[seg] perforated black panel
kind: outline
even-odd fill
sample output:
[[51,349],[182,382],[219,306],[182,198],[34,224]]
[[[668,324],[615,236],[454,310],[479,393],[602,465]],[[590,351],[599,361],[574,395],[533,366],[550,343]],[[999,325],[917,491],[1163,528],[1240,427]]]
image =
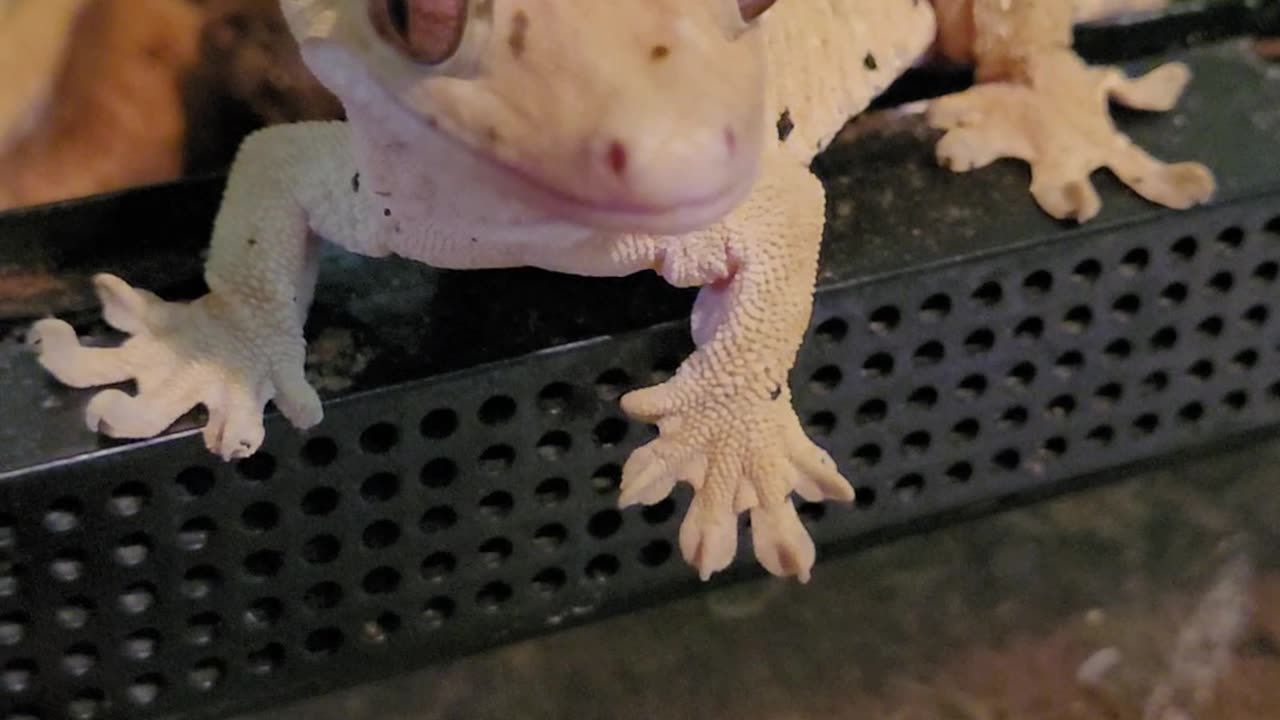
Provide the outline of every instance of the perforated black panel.
[[[688,492],[651,508],[615,509],[621,463],[653,430],[623,419],[616,402],[622,391],[667,377],[689,350],[686,323],[675,322],[328,402],[326,422],[304,435],[271,418],[263,452],[234,466],[209,457],[194,432],[34,463],[0,477],[0,719],[213,716],[368,678],[653,603],[700,587],[673,545]],[[1244,170],[1229,178],[1227,199],[1187,213],[1136,210],[1132,220],[1018,238],[993,238],[930,264],[909,256],[930,241],[902,247],[899,269],[870,276],[832,275],[856,245],[837,241],[793,380],[797,406],[810,432],[834,454],[859,491],[853,506],[803,505],[800,512],[825,551],[856,537],[1063,483],[1090,473],[1196,446],[1280,421],[1280,279],[1280,179],[1241,186]],[[9,360],[18,378],[37,378],[28,359]],[[743,534],[738,567],[752,567],[749,535]],[[874,266],[879,250],[871,246],[859,261]],[[45,381],[21,380],[11,392]]]

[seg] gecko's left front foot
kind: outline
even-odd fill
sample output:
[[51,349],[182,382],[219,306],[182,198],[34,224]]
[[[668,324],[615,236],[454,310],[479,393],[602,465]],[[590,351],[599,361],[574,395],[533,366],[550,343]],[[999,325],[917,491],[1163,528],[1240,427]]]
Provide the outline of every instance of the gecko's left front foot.
[[690,483],[696,493],[680,529],[679,542],[684,559],[697,569],[703,581],[728,566],[736,554],[739,512],[750,511],[752,539],[756,557],[764,568],[776,576],[794,576],[806,583],[815,559],[815,547],[788,496],[793,490],[804,499],[815,502],[827,499],[851,501],[854,493],[830,456],[806,437],[784,386],[764,394],[699,382],[696,364],[663,384],[630,392],[622,398],[622,407],[631,417],[658,424],[661,436],[635,451],[624,466],[619,505],[654,504],[666,498],[678,480]]
[[1113,126],[1108,105],[1110,99],[1135,109],[1162,111],[1172,109],[1190,77],[1185,65],[1169,63],[1133,80],[1114,67],[1089,67],[1069,50],[1047,52],[1025,60],[1024,76],[1016,80],[985,83],[931,102],[926,116],[930,126],[947,131],[937,145],[938,162],[959,173],[981,167],[1005,156],[1029,162],[1032,172],[1031,191],[1043,209],[1058,219],[1089,220],[1097,214],[1101,203],[1088,177],[1098,168],[1107,167],[1134,191],[1151,201],[1180,210],[1207,201],[1216,190],[1213,175],[1204,165],[1194,162],[1164,163],[1147,154]]

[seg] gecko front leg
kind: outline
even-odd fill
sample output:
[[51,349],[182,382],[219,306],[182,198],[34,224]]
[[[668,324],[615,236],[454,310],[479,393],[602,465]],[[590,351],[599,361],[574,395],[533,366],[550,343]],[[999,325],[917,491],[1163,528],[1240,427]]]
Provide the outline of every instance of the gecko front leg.
[[755,556],[770,573],[808,580],[816,551],[789,498],[793,490],[809,501],[828,499],[851,501],[854,493],[830,456],[807,438],[791,403],[787,379],[809,321],[824,219],[824,191],[819,181],[798,162],[772,156],[749,199],[720,223],[705,232],[682,238],[628,238],[611,255],[625,265],[646,264],[676,285],[703,285],[693,310],[692,333],[697,348],[669,381],[623,395],[621,406],[632,417],[658,425],[659,437],[635,451],[624,466],[619,505],[659,503],[680,480],[694,487],[695,496],[680,529],[679,542],[683,557],[706,579],[729,564],[737,551],[738,514],[749,511]]
[[1004,157],[1020,158],[1032,167],[1031,192],[1044,210],[1058,219],[1090,220],[1102,205],[1089,178],[1094,171],[1105,166],[1143,198],[1182,210],[1208,200],[1216,190],[1213,175],[1204,165],[1194,162],[1165,163],[1151,156],[1116,129],[1108,111],[1111,100],[1138,110],[1166,111],[1174,107],[1190,76],[1185,65],[1170,62],[1139,78],[1130,78],[1116,67],[1089,67],[1070,48],[1071,12],[1057,0],[1029,0],[1013,4],[997,0],[972,0],[974,34],[970,40],[980,85],[933,101],[925,114],[929,124],[946,132],[936,147],[940,163],[957,172],[971,171]]

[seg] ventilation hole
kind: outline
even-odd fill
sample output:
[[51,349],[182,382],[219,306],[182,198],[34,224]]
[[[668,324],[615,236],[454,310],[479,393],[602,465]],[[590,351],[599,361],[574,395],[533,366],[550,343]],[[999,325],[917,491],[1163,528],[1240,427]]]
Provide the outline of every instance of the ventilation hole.
[[1056,397],[1047,405],[1046,409],[1049,415],[1058,418],[1064,418],[1073,413],[1076,407],[1076,402],[1073,396],[1068,394],[1064,394]]
[[647,567],[658,567],[666,563],[672,556],[673,552],[673,548],[670,542],[663,540],[653,540],[643,545],[640,551],[638,558],[641,564]]
[[[247,607],[242,616],[242,621],[245,628],[253,632],[259,632],[272,628],[282,619],[284,612],[284,606],[281,600],[273,597],[263,597],[255,600]],[[315,590],[321,586],[315,586],[304,594],[304,603],[313,608],[332,607],[336,602],[323,606],[312,601],[313,590],[318,597],[330,591],[326,589]],[[337,597],[341,598],[341,589],[334,585]]]
[[93,720],[98,717],[105,704],[105,695],[101,689],[91,688],[79,692],[71,699],[67,706],[67,717],[71,720]]
[[499,425],[507,423],[515,416],[517,408],[516,402],[510,397],[503,395],[497,395],[486,400],[480,407],[478,413],[479,420],[486,425]]
[[207,517],[197,517],[186,521],[180,526],[177,536],[177,544],[180,549],[190,552],[197,552],[207,548],[216,531],[216,525],[212,519]]
[[806,432],[812,436],[819,436],[823,437],[830,436],[834,431],[837,421],[836,417],[832,412],[822,411],[812,414],[804,424]]
[[1137,417],[1133,422],[1133,427],[1143,435],[1149,435],[1155,432],[1159,426],[1159,419],[1157,415],[1153,413],[1145,413]]
[[650,373],[650,378],[653,383],[661,383],[670,378],[674,375],[680,364],[679,357],[668,355],[656,359]]
[[1260,264],[1255,268],[1252,274],[1255,280],[1266,283],[1273,283],[1276,279],[1278,274],[1280,274],[1280,265],[1273,261],[1269,261]]
[[378,550],[387,548],[398,542],[401,533],[399,525],[393,521],[384,519],[372,523],[365,528],[362,535],[362,542],[365,547],[371,550]]
[[1219,316],[1210,316],[1200,323],[1197,327],[1197,331],[1211,338],[1216,338],[1222,333],[1224,326],[1224,322]]
[[1248,405],[1248,394],[1243,390],[1235,390],[1225,394],[1222,399],[1223,404],[1232,410],[1237,411],[1243,410]]
[[420,473],[420,482],[428,488],[439,489],[447,487],[455,480],[459,472],[457,465],[451,460],[447,458],[436,458],[424,464]]
[[957,462],[948,467],[945,472],[946,477],[951,481],[957,483],[963,483],[967,482],[972,478],[973,472],[973,468],[971,464],[967,462]]
[[1121,361],[1126,359],[1132,354],[1132,344],[1126,339],[1121,338],[1108,343],[1104,348],[1104,353],[1111,361]]
[[341,604],[344,594],[340,585],[330,581],[325,581],[313,585],[304,592],[302,600],[305,606],[316,611],[322,611],[334,608]]
[[186,643],[199,647],[212,645],[219,637],[221,625],[221,619],[216,613],[206,612],[189,617],[183,636]]
[[569,434],[562,431],[551,431],[542,436],[536,446],[536,451],[541,458],[550,461],[559,460],[570,451],[572,442]]
[[205,693],[213,691],[222,681],[226,674],[226,666],[221,660],[214,658],[208,658],[198,662],[187,672],[187,682],[190,687],[198,692]]
[[1234,287],[1234,276],[1229,272],[1223,271],[1213,275],[1207,283],[1209,288],[1220,294],[1226,294]]
[[236,469],[240,476],[247,480],[255,482],[263,482],[270,479],[275,473],[277,464],[273,455],[260,451],[237,462]]
[[884,400],[876,399],[871,399],[861,404],[855,412],[855,422],[859,424],[868,424],[883,421],[887,415],[888,411],[888,407]]
[[[60,627],[67,630],[77,630],[86,626],[94,612],[94,605],[88,598],[78,597],[69,600],[54,611],[55,619]],[[13,631],[8,625],[11,621],[8,616],[0,619],[0,645],[13,644],[6,641],[6,637]]]
[[622,470],[620,466],[615,464],[607,464],[597,469],[593,474],[591,480],[592,486],[596,493],[603,495],[615,492],[619,487],[621,480]]
[[593,431],[593,439],[596,445],[603,448],[614,447],[623,441],[626,437],[629,425],[626,421],[618,418],[607,418],[596,425]]
[[421,564],[420,571],[424,580],[435,582],[442,581],[452,574],[456,568],[457,564],[455,556],[446,552],[436,552],[427,556]]
[[1160,329],[1150,337],[1149,344],[1152,349],[1158,351],[1166,351],[1173,348],[1176,344],[1178,338],[1176,330],[1172,327],[1167,326]]
[[495,537],[487,540],[479,545],[478,550],[481,562],[490,567],[495,567],[503,563],[512,555],[514,548],[510,540],[503,537]]
[[564,544],[568,536],[568,531],[564,526],[557,523],[553,523],[544,525],[536,530],[534,536],[534,541],[536,545],[545,551],[555,550]]
[[1213,363],[1207,359],[1201,359],[1190,366],[1187,371],[1188,374],[1202,381],[1207,381],[1212,377],[1215,371]]
[[1246,371],[1250,370],[1257,365],[1259,358],[1258,352],[1252,349],[1247,349],[1239,352],[1232,357],[1232,363],[1235,369],[1239,371]]
[[1123,393],[1123,386],[1118,383],[1112,382],[1100,386],[1094,393],[1095,398],[1105,406],[1113,406],[1121,400]]
[[895,495],[902,501],[910,501],[915,499],[923,492],[925,483],[923,476],[913,473],[904,476],[896,480],[893,487]]
[[0,598],[12,598],[16,596],[22,588],[22,578],[26,571],[19,565],[14,565],[0,560]]
[[37,673],[37,666],[33,661],[22,659],[17,659],[6,664],[0,676],[0,685],[8,694],[20,694],[29,690]]
[[510,514],[514,507],[514,497],[506,491],[496,491],[486,494],[479,502],[479,508],[482,515],[494,519],[504,518]]
[[1012,368],[1008,374],[1007,381],[1010,386],[1025,388],[1033,383],[1037,374],[1035,366],[1029,362],[1022,362]]
[[609,554],[600,554],[591,559],[586,566],[585,571],[585,575],[590,579],[599,582],[603,582],[617,574],[620,569],[620,562],[616,556]]
[[882,451],[879,445],[870,443],[859,446],[853,453],[852,457],[856,465],[864,469],[873,467],[879,463],[882,456]]
[[920,319],[926,321],[931,322],[940,320],[945,317],[951,312],[952,304],[950,297],[945,294],[939,293],[930,296],[920,305],[919,315]]
[[1065,331],[1072,334],[1080,334],[1086,331],[1093,321],[1093,315],[1092,311],[1088,306],[1080,305],[1072,308],[1064,315],[1062,324]]
[[70,583],[78,581],[84,575],[85,563],[83,554],[78,551],[64,551],[51,561],[49,567],[49,573],[52,578],[61,582]]
[[976,439],[980,432],[980,424],[976,419],[968,418],[958,422],[952,427],[951,434],[953,439],[962,442],[971,442]]
[[566,382],[553,382],[543,387],[538,395],[536,403],[539,410],[547,415],[561,415],[569,409],[573,395],[573,387]]
[[425,512],[420,521],[420,529],[426,533],[434,533],[446,530],[454,526],[457,521],[457,515],[451,507],[442,505],[430,508]]
[[1166,389],[1169,383],[1169,378],[1166,372],[1160,371],[1154,371],[1143,378],[1141,384],[1144,391],[1148,393],[1157,393]]
[[322,486],[313,489],[304,495],[301,503],[301,507],[304,514],[314,516],[323,516],[328,515],[336,509],[339,503],[339,494],[337,490],[331,487]]
[[511,598],[513,591],[508,584],[498,581],[494,581],[483,586],[477,593],[475,599],[477,605],[486,611],[495,611]]
[[265,579],[277,576],[283,564],[283,557],[278,551],[263,549],[252,553],[245,558],[243,563],[246,573],[254,578]]
[[819,522],[825,517],[826,510],[826,506],[819,502],[801,502],[796,508],[797,513],[802,521],[806,521],[811,524]]
[[1188,236],[1178,239],[1171,247],[1172,253],[1178,258],[1184,261],[1189,261],[1194,258],[1198,250],[1198,243],[1193,237]]
[[998,424],[1001,428],[1006,430],[1019,428],[1025,425],[1028,419],[1029,415],[1028,411],[1023,407],[1019,406],[1014,406],[1005,410],[998,419]]
[[1100,262],[1095,259],[1086,259],[1077,264],[1072,272],[1072,276],[1075,280],[1089,284],[1096,282],[1102,273],[1102,266]]
[[1024,289],[1030,294],[1034,296],[1042,296],[1051,291],[1053,284],[1053,278],[1052,274],[1045,270],[1037,270],[1024,278],[1023,285]]
[[246,659],[248,669],[251,674],[262,676],[268,676],[273,674],[282,666],[285,659],[285,649],[280,643],[270,643],[247,653]]
[[1139,247],[1131,250],[1123,256],[1120,267],[1122,271],[1128,274],[1137,274],[1146,268],[1150,261],[1150,253],[1144,248]]
[[438,596],[430,599],[426,602],[420,616],[425,627],[429,629],[437,629],[453,616],[455,605],[453,599],[443,596]]
[[1243,229],[1234,226],[1226,229],[1219,233],[1217,237],[1217,241],[1224,249],[1235,250],[1241,247],[1245,238],[1245,234]]
[[977,374],[973,374],[963,378],[957,387],[957,393],[962,399],[971,400],[979,397],[985,393],[988,386],[988,382],[984,375]]
[[817,325],[814,332],[815,337],[821,341],[833,344],[841,342],[847,336],[848,330],[848,326],[846,322],[839,318],[830,318]]
[[1161,290],[1161,299],[1165,304],[1174,306],[1183,304],[1188,296],[1188,289],[1186,285],[1182,283],[1172,283]]
[[985,328],[974,331],[967,336],[964,341],[964,347],[965,351],[971,354],[978,354],[988,352],[994,347],[995,341],[995,334],[990,330]]
[[1042,319],[1033,316],[1025,319],[1020,322],[1015,326],[1014,333],[1015,338],[1026,341],[1032,341],[1040,338],[1044,330],[1044,323]]
[[632,385],[632,380],[626,372],[616,367],[605,371],[597,377],[594,384],[597,395],[604,401],[613,401],[622,396]]
[[874,378],[882,378],[893,374],[895,363],[892,355],[884,352],[877,352],[868,357],[862,367],[862,373],[865,377]]
[[362,590],[369,595],[380,595],[393,593],[398,590],[402,578],[398,571],[390,567],[382,566],[367,572],[362,581]]
[[144,484],[136,482],[129,482],[120,485],[113,489],[109,503],[109,507],[112,512],[121,517],[131,517],[140,513],[150,504],[152,496],[151,490]]
[[1178,412],[1178,417],[1182,422],[1189,423],[1195,423],[1202,419],[1204,412],[1204,408],[1202,404],[1198,402],[1191,402],[1182,406]]
[[1021,461],[1021,456],[1015,449],[1009,448],[997,452],[993,457],[993,462],[997,468],[1006,471],[1012,471],[1016,469]]
[[156,590],[154,586],[148,583],[136,583],[125,588],[117,598],[117,604],[120,610],[129,615],[138,615],[146,612],[154,605],[156,597]]
[[927,432],[922,430],[912,432],[906,435],[901,444],[904,453],[910,455],[917,455],[925,453],[928,450],[931,443],[931,435]]
[[1280,235],[1280,216],[1270,219],[1264,226],[1265,231],[1273,235]]
[[1067,452],[1068,446],[1066,439],[1060,436],[1055,436],[1047,439],[1042,443],[1039,449],[1039,453],[1041,457],[1050,458],[1058,458],[1062,456]]
[[1003,299],[1003,289],[999,284],[993,281],[989,281],[978,287],[971,295],[971,299],[981,305],[989,307],[996,305]]
[[221,574],[214,568],[210,566],[201,566],[192,569],[185,573],[180,588],[181,594],[190,600],[203,600],[211,596],[221,584],[222,580]]
[[326,437],[315,437],[306,441],[302,447],[301,454],[303,462],[310,466],[321,467],[332,464],[336,460],[338,453],[338,447],[335,441]]
[[570,493],[570,486],[568,480],[558,477],[542,480],[535,489],[535,496],[540,504],[545,507],[555,506],[567,499]]
[[941,342],[935,341],[929,341],[918,347],[913,355],[913,360],[917,366],[927,366],[934,365],[941,362],[945,357],[945,348]]
[[873,311],[869,317],[869,326],[872,332],[882,335],[887,334],[897,328],[901,319],[901,313],[895,306],[882,306]]
[[1269,311],[1267,307],[1263,305],[1254,305],[1247,310],[1241,317],[1250,324],[1259,327],[1265,324],[1269,318]]
[[1108,446],[1113,442],[1115,433],[1113,428],[1108,425],[1099,425],[1089,431],[1086,438],[1101,446]]
[[1129,320],[1141,310],[1141,302],[1139,296],[1131,293],[1123,295],[1113,302],[1112,307],[1112,311],[1117,317],[1123,320]]
[[192,466],[180,471],[174,480],[187,498],[195,498],[203,496],[213,488],[215,481],[213,472],[207,468],[199,466]]
[[828,394],[834,390],[839,385],[842,380],[842,373],[839,368],[833,365],[827,365],[816,370],[811,376],[809,385],[812,391],[817,394]]
[[1055,363],[1054,368],[1056,373],[1060,376],[1065,377],[1069,377],[1083,368],[1085,361],[1084,355],[1077,351],[1069,351],[1059,356]]
[[98,662],[98,651],[94,646],[86,643],[78,643],[68,648],[62,655],[61,664],[64,673],[72,677],[80,677],[88,673]]
[[367,478],[361,483],[360,494],[362,499],[369,503],[379,503],[391,500],[399,493],[399,480],[395,474],[388,472],[381,472]]
[[939,397],[937,390],[932,387],[924,386],[913,391],[907,400],[909,404],[920,410],[927,410],[933,407],[937,404]]
[[258,502],[250,505],[242,512],[241,519],[243,526],[252,533],[261,533],[273,530],[279,523],[279,510],[275,505],[269,502]]
[[307,652],[314,656],[331,656],[339,650],[344,642],[345,638],[341,630],[335,627],[325,627],[311,632],[304,641],[304,646]]
[[676,506],[675,501],[669,497],[658,503],[643,508],[641,512],[643,520],[650,525],[659,525],[664,523],[671,519],[675,512]]
[[127,536],[120,541],[113,550],[112,555],[116,563],[125,567],[135,567],[144,563],[149,556],[152,548],[151,542],[147,535],[140,533],[136,533]]
[[420,421],[419,430],[422,436],[429,439],[440,440],[450,437],[457,431],[459,420],[457,413],[453,410],[448,408],[440,408],[429,411]]
[[368,642],[378,644],[386,643],[399,629],[402,623],[400,617],[396,614],[388,611],[379,614],[376,618],[366,621],[362,627],[362,638]]
[[515,462],[516,454],[515,449],[508,445],[498,444],[486,448],[480,455],[478,459],[479,468],[484,472],[491,474],[498,474],[509,470]]
[[341,550],[341,543],[337,537],[330,535],[318,535],[309,539],[303,547],[302,554],[303,560],[310,564],[326,564],[336,560]]

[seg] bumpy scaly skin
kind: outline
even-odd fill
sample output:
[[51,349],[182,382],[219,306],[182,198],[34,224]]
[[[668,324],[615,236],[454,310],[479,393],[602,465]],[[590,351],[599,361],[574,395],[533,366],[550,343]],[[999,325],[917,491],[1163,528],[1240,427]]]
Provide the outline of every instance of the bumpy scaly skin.
[[[320,421],[321,405],[303,375],[302,324],[316,276],[309,231],[366,255],[394,253],[451,269],[532,266],[582,275],[615,276],[654,270],[676,286],[701,287],[691,318],[695,350],[669,381],[624,395],[624,411],[659,427],[659,437],[633,454],[624,467],[619,504],[658,503],[682,480],[695,488],[695,499],[679,530],[682,553],[704,579],[729,564],[736,553],[738,514],[750,511],[755,555],[771,573],[808,580],[816,551],[789,498],[852,500],[853,491],[830,457],[807,438],[792,406],[787,380],[810,316],[824,212],[823,189],[807,165],[848,120],[929,49],[937,34],[933,5],[913,0],[783,0],[746,35],[725,34],[723,20],[736,0],[664,0],[611,4],[590,0],[497,0],[477,20],[498,38],[484,59],[487,72],[467,80],[424,77],[420,69],[372,49],[374,41],[350,19],[357,0],[284,0],[309,66],[347,107],[349,122],[276,127],[251,136],[236,161],[215,228],[207,276],[212,293],[191,304],[166,303],[111,276],[98,279],[107,321],[134,336],[119,348],[81,348],[71,327],[55,319],[35,325],[41,361],[57,378],[79,388],[138,379],[138,396],[104,390],[89,403],[89,425],[121,438],[155,435],[196,403],[210,408],[209,447],[227,459],[251,454],[262,440],[261,409],[272,398],[299,427]],[[1020,0],[1005,11],[1001,0],[940,0],[944,50],[977,55],[984,72],[1013,58],[1022,75],[934,105],[933,118],[956,125],[939,151],[974,165],[1017,149],[1062,196],[1079,169],[1061,170],[1060,146],[1071,154],[1115,160],[1114,135],[1096,121],[1099,87],[1141,108],[1171,106],[1186,76],[1169,71],[1129,84],[1113,72],[1084,69],[1060,43],[1061,28],[1026,13],[1037,0]],[[1174,191],[1151,190],[1162,176],[1143,165],[1144,187],[1153,199],[1178,205],[1178,177],[1163,177]],[[1080,0],[1076,12],[1095,12],[1098,5],[1150,5],[1154,0]],[[1089,119],[1073,126],[1046,123],[1045,112]],[[534,175],[559,194],[551,200],[520,177]],[[1011,25],[974,37],[973,20]],[[577,215],[564,209],[566,201],[595,203]],[[685,211],[681,202],[708,197],[710,205]],[[971,22],[954,24],[959,6]],[[1052,193],[1036,195],[1053,207]]]
[[[1144,198],[1180,210],[1208,200],[1216,190],[1212,172],[1198,162],[1163,163],[1145,152],[1114,127],[1107,104],[1113,100],[1134,109],[1165,111],[1173,108],[1189,79],[1189,70],[1181,63],[1166,63],[1138,79],[1130,79],[1118,68],[1088,66],[1070,49],[1073,9],[1059,0],[954,0],[972,8],[974,34],[969,49],[976,63],[976,74],[982,84],[931,103],[926,116],[932,126],[947,131],[936,148],[940,163],[962,173],[1006,157],[1024,159],[1032,169],[1031,192],[1044,210],[1058,219],[1090,220],[1102,206],[1088,176],[1104,166]],[[1151,3],[1134,0],[1133,8],[1144,8]],[[952,44],[953,51],[965,48],[963,40]],[[1088,7],[1088,15],[1097,14],[1098,8]]]

